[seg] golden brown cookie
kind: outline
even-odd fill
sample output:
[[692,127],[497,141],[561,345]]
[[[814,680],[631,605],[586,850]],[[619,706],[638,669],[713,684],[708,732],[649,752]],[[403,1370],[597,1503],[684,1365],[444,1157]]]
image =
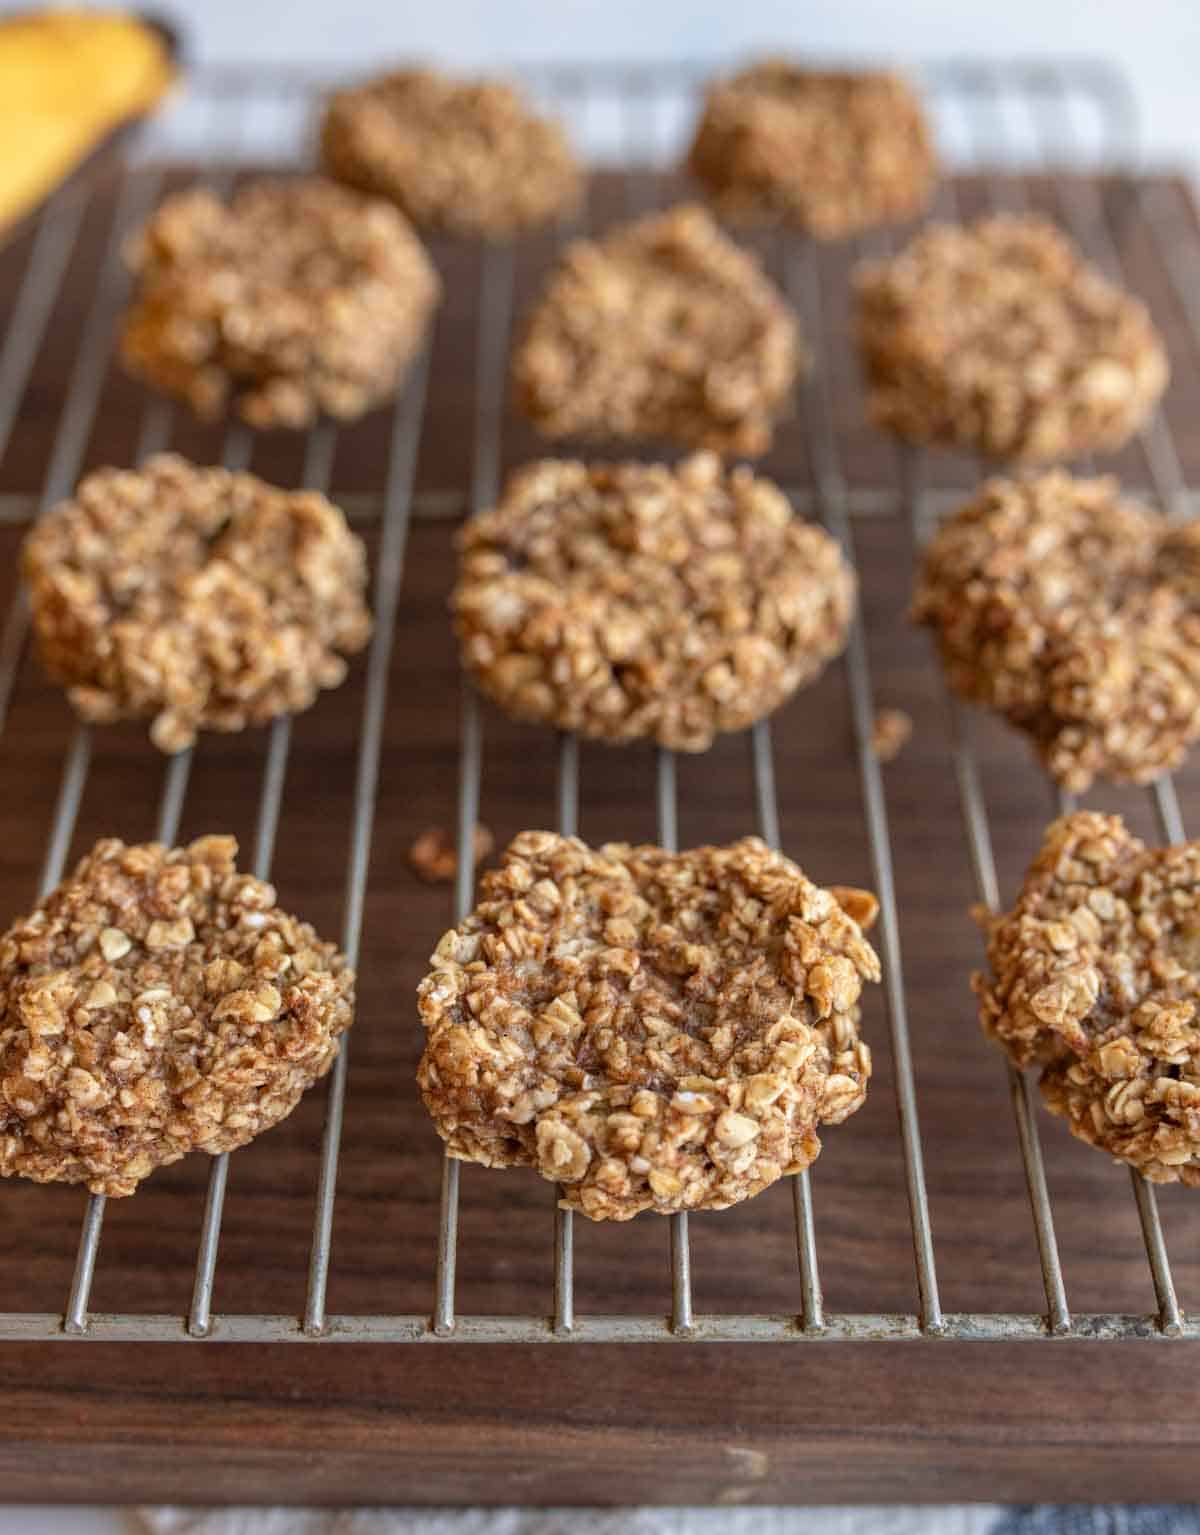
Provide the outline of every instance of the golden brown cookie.
[[1042,1097],[1077,1137],[1130,1164],[1152,1181],[1200,1184],[1200,1029],[1196,1018],[1200,984],[1200,842],[1150,849],[1128,832],[1119,817],[1081,811],[1052,823],[1013,910],[991,924],[988,947],[991,975],[975,977],[984,1031],[1005,1049],[1018,1067],[1040,1065]]
[[803,359],[796,320],[754,256],[728,239],[702,207],[681,206],[618,228],[598,240],[569,244],[529,319],[514,358],[514,383],[520,405],[546,436],[625,439],[667,438],[732,454],[758,455],[769,448],[774,420],[784,408]]
[[855,602],[855,578],[833,537],[796,516],[780,489],[742,467],[726,472],[713,454],[699,454],[673,470],[662,464],[591,465],[554,459],[532,464],[514,475],[498,508],[471,520],[462,531],[459,577],[453,599],[463,663],[485,692],[513,715],[612,742],[647,738],[685,752],[706,750],[718,732],[740,730],[774,710],[843,649]]
[[570,214],[580,203],[584,178],[560,125],[537,114],[515,88],[499,80],[455,80],[427,69],[393,71],[331,96],[321,128],[322,160],[328,173],[340,181],[394,202],[418,227],[497,239]]
[[996,215],[967,226],[939,224],[928,227],[898,257],[860,267],[857,280],[859,342],[869,385],[869,409],[877,424],[914,443],[954,447],[996,458],[1040,462],[1064,460],[1120,447],[1147,419],[1165,388],[1169,371],[1164,345],[1143,304],[1105,279],[1054,225],[1039,216]]
[[800,226],[821,239],[841,239],[878,224],[916,217],[928,202],[937,173],[932,138],[919,99],[907,81],[891,72],[809,70],[783,59],[767,59],[711,86],[688,157],[688,169],[704,186],[722,216],[738,221],[780,221]]
[[996,709],[1030,736],[1049,773],[1065,788],[1082,793],[1096,777],[1142,783],[1179,763],[1189,743],[1200,734],[1200,526],[1175,524],[1121,495],[1113,479],[1077,479],[1059,470],[1025,481],[991,480],[935,533],[925,552],[915,597],[914,618],[933,629],[949,685],[963,697]]
[[230,404],[245,421],[258,428],[307,426],[321,414],[354,420],[395,393],[424,335],[441,286],[425,252],[401,213],[388,204],[318,177],[254,182],[237,192],[227,205],[203,187],[168,197],[132,243],[128,254],[137,289],[122,332],[121,353],[130,370],[164,392],[183,399],[201,416],[216,416]]
[[575,838],[525,831],[506,850],[502,868],[483,875],[480,905],[439,943],[417,996],[428,1039],[417,1075],[425,1103],[451,1155],[495,1167],[530,1166],[561,1186],[563,1203],[594,1219],[625,1220],[641,1212],[727,1207],[808,1166],[819,1153],[818,1126],[839,1123],[863,1104],[870,1072],[870,1052],[857,1033],[862,982],[879,980],[879,961],[854,920],[792,862],[755,839],[681,853],[614,843],[594,851]]
[[179,849],[102,840],[55,891],[0,939],[0,1175],[85,1184],[93,1193],[128,1196],[151,1171],[196,1150],[214,1155],[240,1147],[290,1114],[303,1092],[330,1069],[354,1009],[354,976],[335,947],[277,907],[274,887],[237,872],[235,839],[211,835]]
[[361,650],[370,635],[365,550],[338,508],[316,492],[279,490],[248,474],[193,466],[175,455],[159,455],[137,470],[97,470],[33,528],[26,541],[23,560],[38,648],[48,673],[66,688],[77,713],[91,723],[148,717],[154,744],[169,753],[191,745],[199,729],[235,731],[310,707],[321,690],[337,686],[347,674],[345,656]]

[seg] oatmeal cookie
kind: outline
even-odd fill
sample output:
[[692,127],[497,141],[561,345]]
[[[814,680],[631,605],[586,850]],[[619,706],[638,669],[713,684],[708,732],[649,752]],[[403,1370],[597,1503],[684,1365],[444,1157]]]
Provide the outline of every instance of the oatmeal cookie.
[[337,686],[346,676],[345,656],[364,648],[372,626],[365,602],[366,555],[340,510],[316,492],[279,490],[246,473],[193,466],[178,456],[160,454],[136,471],[102,469],[88,476],[74,494],[39,522],[26,539],[23,560],[38,647],[50,677],[65,686],[80,717],[94,723],[149,717],[153,742],[163,751],[176,752],[191,744],[200,728],[232,732],[310,707],[321,690]]
[[323,168],[337,180],[396,203],[419,227],[502,239],[575,211],[581,200],[583,176],[559,124],[536,114],[514,87],[497,80],[454,80],[429,70],[395,71],[331,96],[320,131]]
[[463,663],[484,691],[514,716],[614,742],[644,738],[683,751],[705,751],[718,732],[740,730],[772,711],[843,649],[855,602],[855,579],[834,538],[794,515],[782,491],[744,467],[725,472],[714,454],[698,454],[678,466],[632,463],[593,466],[557,459],[534,463],[514,475],[499,506],[467,523],[460,537],[460,572],[453,599]]
[[991,923],[988,947],[990,976],[975,976],[983,1028],[1020,1067],[1041,1066],[1041,1091],[1049,1109],[1066,1119],[1073,1134],[1135,1167],[1150,1181],[1200,1185],[1200,1026],[1196,1017],[1200,985],[1200,841],[1151,850],[1128,832],[1119,817],[1079,811],[1052,824],[1012,911]]
[[1121,496],[1113,479],[1080,479],[1057,470],[1024,482],[992,479],[935,533],[926,550],[917,587],[913,616],[933,629],[949,684],[963,697],[993,707],[1030,735],[1048,771],[1067,790],[1085,792],[1095,777],[1143,783],[1179,763],[1189,742],[1200,735],[1200,524],[1176,524]]
[[483,875],[479,907],[439,943],[417,996],[428,1037],[418,1076],[425,1103],[451,1155],[492,1166],[529,1165],[561,1186],[563,1203],[594,1219],[625,1220],[641,1212],[727,1207],[808,1166],[819,1152],[818,1126],[839,1123],[863,1104],[870,1072],[870,1050],[857,1034],[862,983],[879,980],[879,961],[854,920],[792,862],[755,839],[680,853],[614,843],[594,851],[575,838],[525,831],[508,847],[501,869]]
[[1041,217],[996,215],[967,226],[931,225],[894,259],[861,267],[857,276],[858,336],[868,380],[870,411],[878,424],[915,443],[936,443],[999,458],[1036,462],[1062,460],[1120,447],[1146,420],[1167,384],[1166,349],[1143,304],[1105,279],[1054,225]]
[[214,1155],[240,1147],[290,1114],[304,1091],[329,1070],[354,1010],[354,976],[336,947],[278,908],[273,887],[236,871],[234,838],[210,835],[179,849],[102,840],[53,893],[0,937],[0,1175],[85,1184],[93,1193],[126,1196],[152,1171],[197,1149]]
[[916,217],[929,201],[937,171],[931,134],[918,98],[906,80],[890,72],[809,70],[783,59],[768,59],[711,86],[686,165],[700,181],[723,216],[735,220],[770,220],[796,224],[821,239],[839,240],[881,223]]
[[568,246],[532,314],[514,358],[514,386],[523,409],[544,435],[592,438],[668,438],[733,454],[758,455],[770,446],[773,419],[782,411],[802,362],[797,321],[755,257],[729,240],[702,207],[681,206],[621,227],[597,241],[577,241]]
[[224,204],[207,188],[192,189],[167,199],[130,245],[128,256],[138,290],[125,320],[120,348],[128,369],[164,392],[183,399],[201,416],[217,416],[231,401],[238,414],[255,428],[307,426],[320,414],[354,420],[394,394],[424,335],[440,284],[421,245],[397,208],[316,177],[254,182]]

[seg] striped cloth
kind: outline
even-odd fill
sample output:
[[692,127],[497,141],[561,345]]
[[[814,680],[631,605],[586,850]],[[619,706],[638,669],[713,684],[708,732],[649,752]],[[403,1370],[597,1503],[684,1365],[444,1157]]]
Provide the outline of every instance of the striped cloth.
[[228,1509],[212,1510],[165,1508],[140,1510],[139,1516],[149,1535],[1200,1535],[1200,1507],[1193,1505],[1121,1506],[1025,1506],[968,1505],[940,1507],[658,1509],[600,1510],[575,1509],[363,1510]]

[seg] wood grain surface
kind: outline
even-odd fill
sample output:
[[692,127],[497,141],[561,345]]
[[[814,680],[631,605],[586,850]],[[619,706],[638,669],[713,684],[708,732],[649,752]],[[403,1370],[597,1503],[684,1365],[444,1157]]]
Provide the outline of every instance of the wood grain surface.
[[[0,1498],[34,1500],[349,1503],[543,1503],[1179,1499],[1195,1496],[1199,1437],[1195,1345],[1177,1342],[973,1344],[926,1340],[904,1344],[441,1346],[8,1344],[0,1347]],[[884,774],[896,860],[906,981],[942,1303],[950,1311],[1042,1312],[1045,1305],[1002,1061],[979,1036],[967,979],[981,954],[939,683],[925,639],[905,622],[912,552],[906,519],[889,509],[854,520],[876,700],[912,714],[915,738]],[[404,854],[421,829],[453,823],[460,685],[445,606],[452,575],[452,519],[419,516],[410,528],[392,664],[337,1201],[329,1311],[344,1314],[431,1310],[441,1154],[411,1081],[421,1042],[412,992],[450,916],[450,891],[417,882]],[[884,1009],[876,996],[864,1016],[878,1069],[865,1109],[829,1135],[813,1176],[820,1271],[830,1311],[914,1312],[916,1291]],[[286,1123],[232,1159],[214,1311],[297,1314],[303,1309],[324,1099],[318,1089]],[[334,935],[341,929],[363,665],[295,725],[274,874],[283,901]],[[779,712],[774,733],[785,846],[819,882],[871,883],[844,670],[838,665]],[[1127,1175],[1040,1116],[1070,1304],[1079,1311],[1152,1313],[1154,1298]],[[548,1314],[552,1306],[552,1190],[533,1174],[463,1170],[458,1302],[462,1314]],[[92,1301],[96,1311],[187,1312],[208,1164],[197,1156],[156,1174],[133,1199],[109,1203]],[[0,917],[32,904],[72,718],[27,657],[0,749]],[[780,1185],[741,1208],[691,1219],[697,1312],[786,1312],[800,1308],[789,1188]],[[449,297],[437,324],[418,491],[467,493],[473,468],[477,253],[438,246]],[[75,346],[93,301],[112,200],[101,188],[90,211],[0,471],[0,494],[41,490]],[[65,1305],[84,1202],[81,1191],[8,1182],[0,1190],[0,1310],[59,1311]],[[618,1227],[576,1222],[578,1312],[666,1312],[670,1298],[667,1223],[649,1215]],[[1200,484],[1200,362],[1155,243],[1117,185],[1100,184],[1135,284],[1166,331],[1175,369],[1167,410],[1189,484]],[[100,731],[71,856],[105,833],[143,840],[153,832],[165,764],[135,726]],[[852,488],[896,489],[897,456],[865,423],[847,328],[848,251],[821,251],[829,379],[843,467]],[[554,741],[486,710],[482,815],[501,840],[555,816]],[[1004,892],[1010,894],[1049,814],[1049,795],[1021,740],[990,719],[976,728]],[[181,835],[231,829],[250,848],[266,746],[264,732],[200,743]],[[748,741],[733,737],[679,765],[681,843],[729,840],[755,828]],[[583,747],[581,834],[590,840],[654,837],[652,753]],[[85,449],[86,465],[130,461],[147,400],[114,368]],[[340,436],[334,493],[379,492],[386,473],[385,412]],[[1200,1200],[1173,1187],[1160,1199],[1183,1306],[1200,1294]],[[669,189],[615,178],[599,182],[589,218],[597,225]],[[787,423],[767,467],[790,486],[813,484],[800,420]],[[258,443],[252,467],[284,484],[297,482],[303,443],[280,436]],[[518,315],[554,252],[541,238],[517,255]],[[219,454],[222,432],[177,419],[172,444],[203,461]],[[1093,797],[1153,833],[1146,795],[1105,790]],[[31,249],[26,239],[0,251],[0,290],[10,304]],[[502,460],[509,466],[538,450],[528,428],[505,411]],[[20,528],[0,530],[0,602],[12,599]],[[929,461],[934,484],[969,487],[973,467],[949,456]],[[1186,818],[1200,810],[1200,771],[1192,765],[1178,779]],[[1135,446],[1112,466],[1143,487],[1148,467]],[[1035,180],[1025,194],[1056,212],[1062,183]],[[983,206],[986,184],[961,184],[963,207]]]

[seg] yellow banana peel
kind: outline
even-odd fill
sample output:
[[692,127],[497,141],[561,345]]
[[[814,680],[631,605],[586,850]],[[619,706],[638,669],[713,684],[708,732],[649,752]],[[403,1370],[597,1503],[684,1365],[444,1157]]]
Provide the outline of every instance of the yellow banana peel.
[[122,124],[151,110],[163,98],[176,73],[167,42],[156,29],[129,13],[75,9],[55,9],[17,14],[0,21],[0,229],[10,226],[43,199]]

